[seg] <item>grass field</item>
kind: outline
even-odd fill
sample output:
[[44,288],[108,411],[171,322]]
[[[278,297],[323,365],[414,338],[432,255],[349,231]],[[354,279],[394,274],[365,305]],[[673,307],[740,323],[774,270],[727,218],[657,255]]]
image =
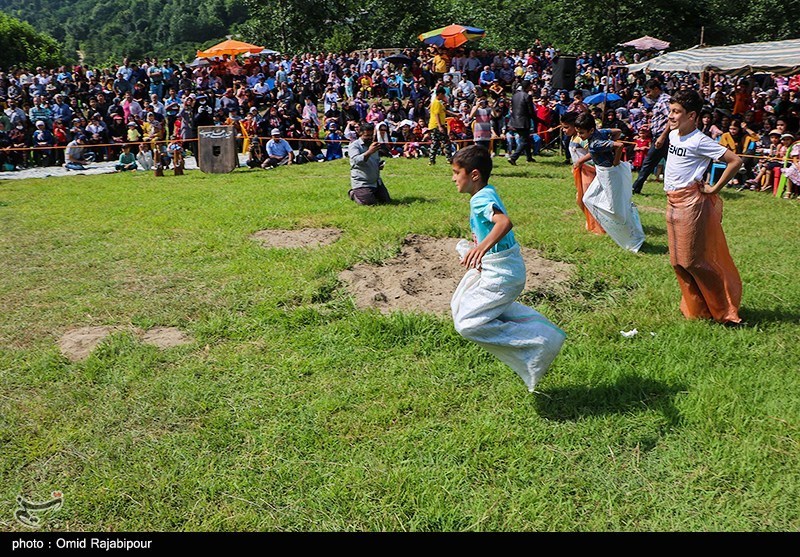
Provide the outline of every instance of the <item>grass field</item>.
[[[668,261],[663,191],[652,181],[637,200],[648,241],[638,256],[583,230],[569,170],[554,157],[540,157],[537,164],[512,167],[498,159],[494,180],[508,208],[520,243],[577,266],[567,294],[527,293],[523,298],[568,332],[565,348],[533,396],[510,369],[455,333],[450,320],[429,315],[358,310],[336,276],[359,261],[379,262],[395,255],[408,232],[443,237],[467,236],[468,197],[456,193],[445,161],[430,169],[424,161],[390,160],[383,175],[395,204],[360,208],[347,199],[348,173],[345,161],[259,171],[155,179],[146,174],[73,177],[0,183],[0,529],[23,530],[13,517],[16,495],[45,501],[52,490],[64,491],[64,506],[44,523],[42,530],[312,530],[797,531],[800,527],[800,247],[800,202],[725,189],[725,233],[745,286],[741,315],[751,326],[738,330],[681,318],[677,283]],[[73,363],[61,356],[56,342],[66,329],[89,325],[178,326],[192,335],[194,343],[164,351],[141,343],[130,333],[115,334],[83,362]],[[263,249],[248,236],[261,228],[332,227],[345,231],[339,242],[316,250]],[[630,339],[619,334],[635,327],[641,333]]]

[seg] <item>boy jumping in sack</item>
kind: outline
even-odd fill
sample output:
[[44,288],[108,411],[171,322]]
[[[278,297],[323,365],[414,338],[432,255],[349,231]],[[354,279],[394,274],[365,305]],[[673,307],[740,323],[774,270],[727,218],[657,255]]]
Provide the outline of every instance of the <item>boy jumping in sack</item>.
[[451,307],[455,328],[460,335],[477,343],[513,369],[522,379],[530,392],[534,392],[536,386],[558,354],[566,338],[565,333],[538,312],[515,301],[524,289],[526,277],[525,264],[512,230],[512,223],[494,187],[487,183],[493,167],[490,152],[482,146],[470,146],[457,151],[452,163],[452,180],[460,193],[470,194],[470,224],[474,242],[461,240],[456,248],[461,256],[461,262],[468,270],[453,295]]
[[[664,186],[668,202],[666,217],[668,233],[670,262],[675,271],[682,294],[680,308],[684,316],[690,319],[710,318],[729,326],[737,326],[742,323],[738,313],[742,292],[742,283],[737,269],[731,257],[722,226],[722,200],[717,193],[737,174],[743,160],[729,149],[717,143],[697,129],[697,120],[703,105],[702,99],[695,90],[681,90],[670,99],[669,128],[669,146],[664,177]],[[703,179],[709,164],[712,160],[723,160],[727,165],[716,184],[710,185]]]

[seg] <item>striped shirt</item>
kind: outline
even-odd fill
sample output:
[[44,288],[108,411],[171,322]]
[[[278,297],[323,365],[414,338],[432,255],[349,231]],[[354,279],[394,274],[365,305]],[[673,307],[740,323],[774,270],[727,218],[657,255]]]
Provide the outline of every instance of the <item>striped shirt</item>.
[[655,138],[659,137],[666,127],[669,113],[669,108],[670,96],[666,93],[662,93],[653,106],[650,124],[650,128],[652,132],[652,136]]

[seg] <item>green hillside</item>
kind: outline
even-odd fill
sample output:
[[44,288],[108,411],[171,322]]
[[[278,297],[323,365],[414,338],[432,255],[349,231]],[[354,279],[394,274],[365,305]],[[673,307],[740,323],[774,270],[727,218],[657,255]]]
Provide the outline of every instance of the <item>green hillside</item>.
[[77,60],[80,52],[88,64],[102,64],[111,60],[118,61],[125,56],[139,58],[150,55],[165,56],[189,56],[204,42],[219,40],[234,32],[237,25],[246,19],[246,11],[241,0],[139,0],[132,2],[121,0],[0,0],[0,10],[29,23],[38,30],[48,33],[63,45],[66,54]]
[[617,44],[648,34],[671,42],[673,48],[689,48],[703,40],[709,46],[798,37],[794,14],[800,0],[669,0],[633,0],[609,5],[591,0],[180,0],[11,0],[0,0],[0,10],[29,23],[38,31],[51,35],[62,44],[67,55],[77,60],[82,54],[87,64],[101,64],[124,57],[141,58],[148,55],[190,58],[196,49],[232,35],[281,51],[346,50],[368,47],[418,46],[417,34],[453,22],[486,28],[487,35],[480,45],[487,48],[528,48],[538,39],[567,51],[615,49]]

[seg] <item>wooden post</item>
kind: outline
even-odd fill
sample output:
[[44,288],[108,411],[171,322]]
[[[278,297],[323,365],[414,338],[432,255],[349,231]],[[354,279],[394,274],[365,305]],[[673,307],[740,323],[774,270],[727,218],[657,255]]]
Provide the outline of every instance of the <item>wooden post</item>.
[[182,149],[176,149],[173,153],[173,167],[175,176],[180,176],[184,175],[184,160],[183,153]]
[[154,151],[154,175],[157,177],[164,177],[163,168],[163,164],[160,149],[158,145],[156,145],[156,149]]

